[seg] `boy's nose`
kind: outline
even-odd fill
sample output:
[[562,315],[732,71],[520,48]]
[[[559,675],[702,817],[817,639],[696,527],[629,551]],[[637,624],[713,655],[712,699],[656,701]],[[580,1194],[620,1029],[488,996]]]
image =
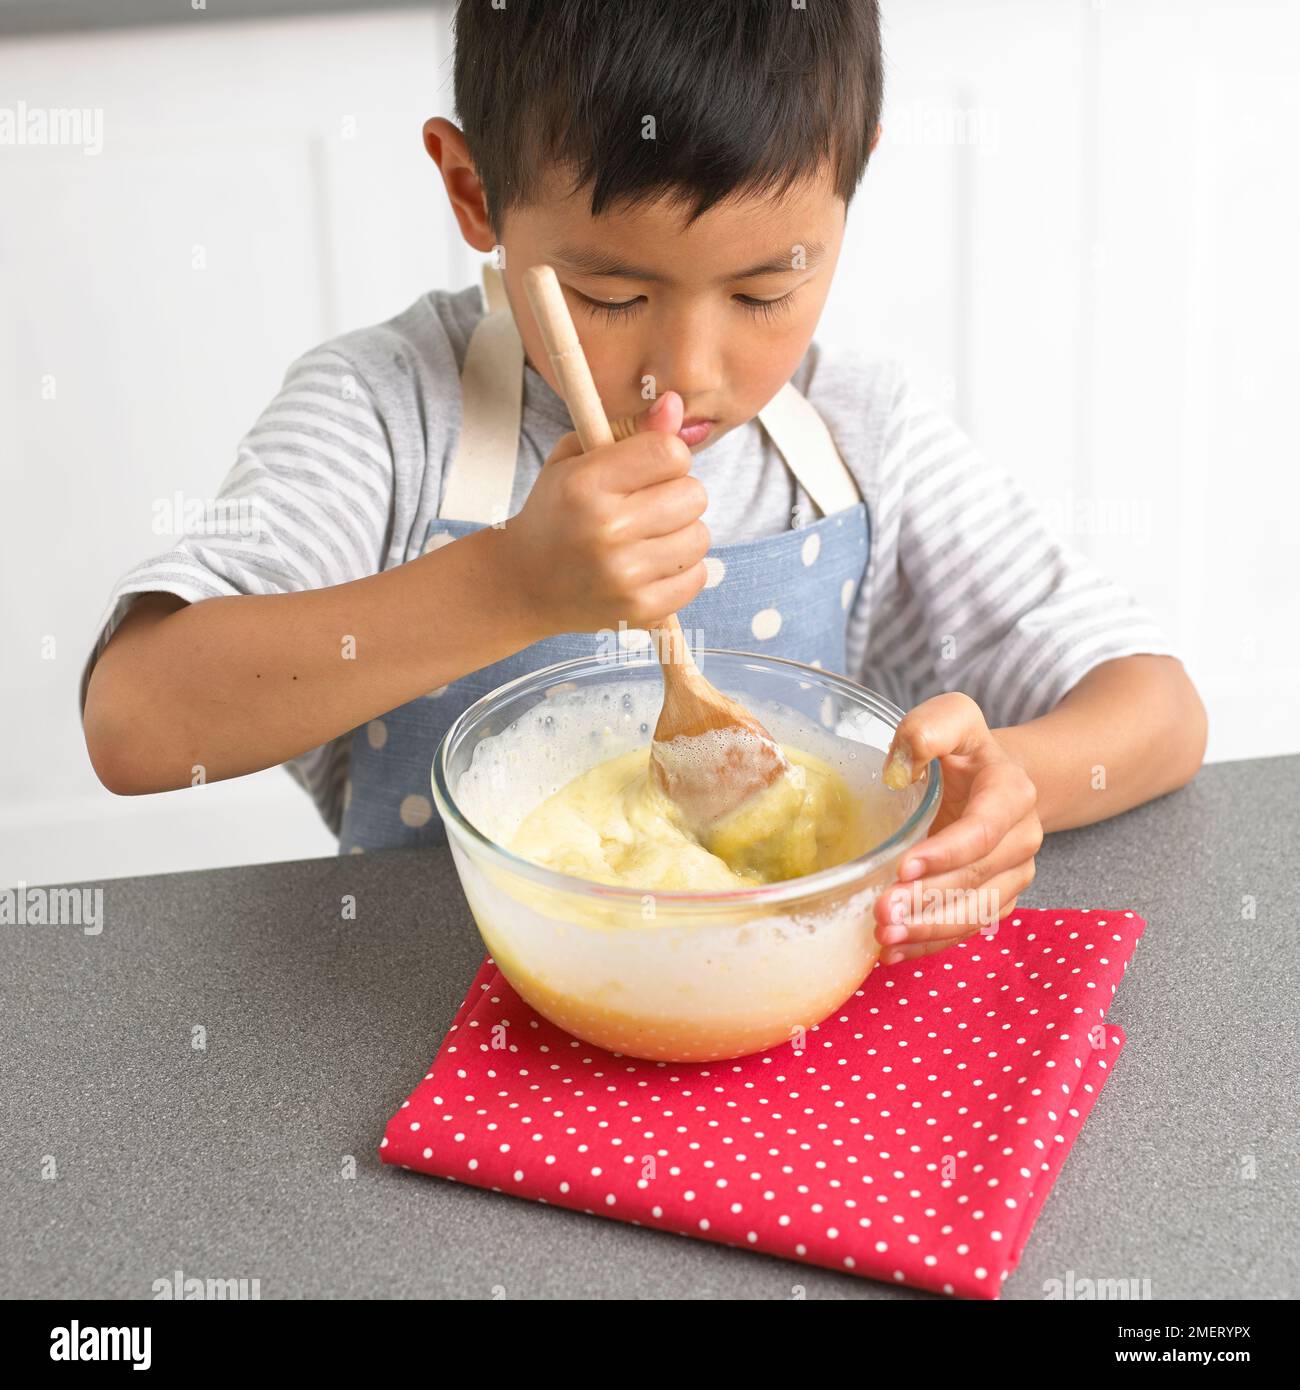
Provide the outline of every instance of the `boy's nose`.
[[685,419],[694,416],[709,417],[717,413],[709,404],[720,396],[723,379],[722,363],[724,356],[717,317],[711,306],[708,310],[692,309],[677,312],[655,326],[655,342],[647,371],[654,375],[658,392],[673,390],[683,398]]

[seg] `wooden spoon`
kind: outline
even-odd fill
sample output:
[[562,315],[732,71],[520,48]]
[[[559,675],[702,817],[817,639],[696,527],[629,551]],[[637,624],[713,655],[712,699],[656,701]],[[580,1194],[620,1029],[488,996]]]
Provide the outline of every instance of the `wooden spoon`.
[[[664,700],[651,747],[650,768],[659,785],[697,831],[711,825],[792,770],[780,745],[748,711],[712,686],[701,673],[690,652],[676,615],[671,615],[650,632],[662,667]],[[523,284],[584,451],[615,441],[600,399],[558,281],[551,266],[542,263],[526,270]],[[620,420],[620,439],[630,432],[626,422]]]

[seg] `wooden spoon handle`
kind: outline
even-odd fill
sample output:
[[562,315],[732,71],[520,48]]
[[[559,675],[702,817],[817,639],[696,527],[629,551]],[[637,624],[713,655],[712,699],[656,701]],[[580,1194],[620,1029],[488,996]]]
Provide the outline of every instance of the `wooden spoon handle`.
[[615,441],[554,269],[546,263],[529,267],[523,278],[526,292],[584,452]]
[[[548,263],[531,266],[523,275],[524,287],[584,452],[615,440],[555,272]],[[671,672],[696,669],[676,614],[668,616],[660,629],[650,630],[667,682]],[[620,421],[620,439],[630,432],[626,421]]]

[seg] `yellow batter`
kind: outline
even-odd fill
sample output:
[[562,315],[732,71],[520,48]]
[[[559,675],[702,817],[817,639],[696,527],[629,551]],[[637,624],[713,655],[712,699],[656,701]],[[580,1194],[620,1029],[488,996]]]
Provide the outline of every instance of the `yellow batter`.
[[521,857],[563,873],[602,883],[663,891],[728,891],[796,877],[852,859],[868,848],[868,830],[862,810],[841,775],[815,755],[785,746],[792,770],[697,837],[687,826],[682,813],[649,775],[649,746],[644,746],[592,767],[539,805],[524,819],[509,847]]

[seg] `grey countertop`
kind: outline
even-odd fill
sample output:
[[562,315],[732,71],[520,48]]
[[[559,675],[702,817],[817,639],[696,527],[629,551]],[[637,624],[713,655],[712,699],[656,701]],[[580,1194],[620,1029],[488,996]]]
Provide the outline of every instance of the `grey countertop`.
[[[446,851],[395,851],[363,856],[104,882],[104,930],[92,936],[74,926],[0,925],[6,955],[0,981],[0,1295],[149,1298],[157,1278],[258,1278],[262,1298],[336,1296],[787,1298],[798,1284],[812,1297],[903,1298],[929,1295],[385,1168],[376,1155],[386,1120],[425,1071],[484,953]],[[1297,940],[1300,935],[1300,756],[1208,766],[1189,787],[1108,822],[1048,838],[1025,906],[1132,908],[1149,924],[1109,1015],[1128,1031],[1128,1044],[1046,1203],[1004,1298],[1042,1298],[1046,1279],[1149,1278],[1152,1297],[1295,1297],[1300,1291],[1300,1169],[1297,1165]],[[343,895],[356,895],[357,920],[342,919]]]

